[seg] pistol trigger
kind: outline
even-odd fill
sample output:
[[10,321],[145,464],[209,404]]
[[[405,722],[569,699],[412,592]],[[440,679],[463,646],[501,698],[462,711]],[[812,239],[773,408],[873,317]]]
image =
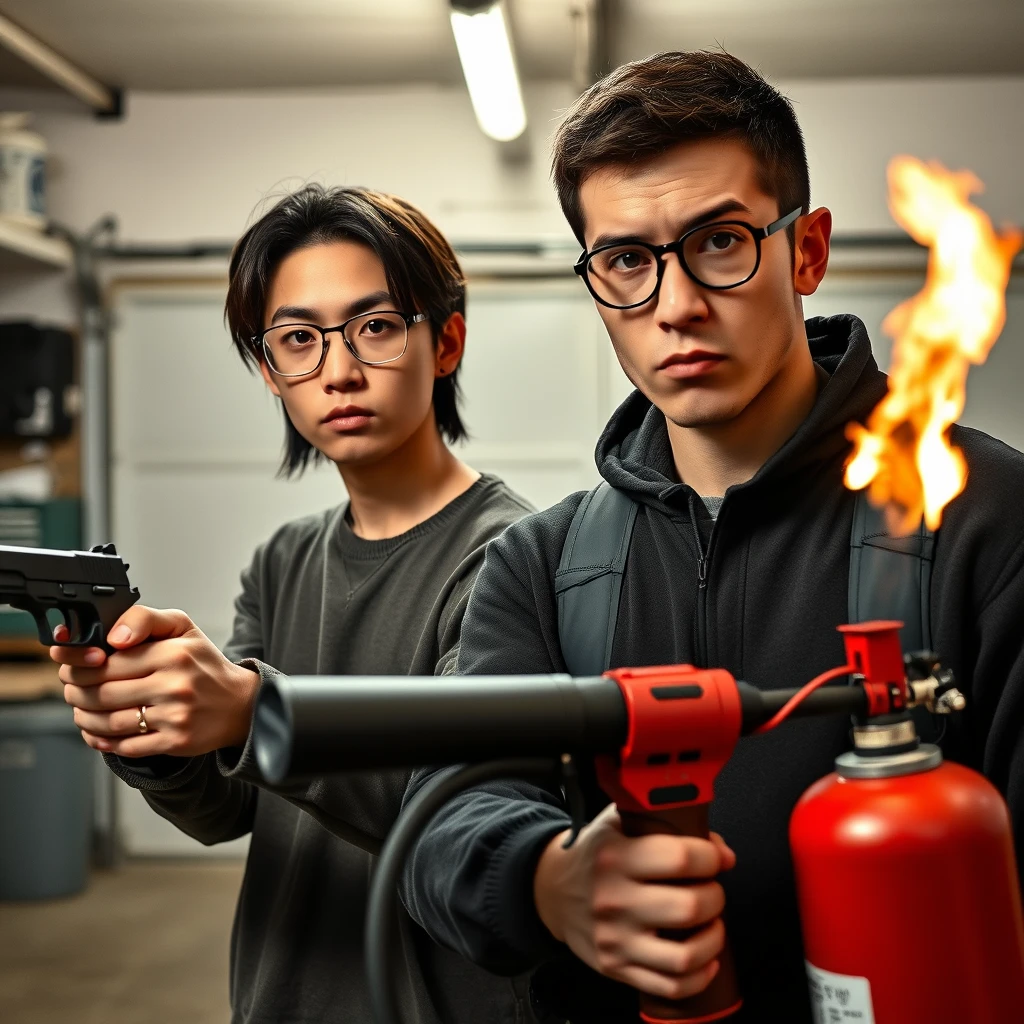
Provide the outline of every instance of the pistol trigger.
[[82,619],[77,610],[73,607],[69,607],[64,611],[65,621],[69,635],[72,639],[81,637],[83,633]]
[[24,609],[31,614],[36,623],[38,636],[43,646],[52,646],[56,643],[49,622],[46,615],[31,609]]
[[572,846],[582,829],[586,825],[585,802],[575,762],[570,754],[562,754],[561,759],[562,775],[562,787],[571,817],[571,829],[570,834],[562,845],[563,849],[567,849]]

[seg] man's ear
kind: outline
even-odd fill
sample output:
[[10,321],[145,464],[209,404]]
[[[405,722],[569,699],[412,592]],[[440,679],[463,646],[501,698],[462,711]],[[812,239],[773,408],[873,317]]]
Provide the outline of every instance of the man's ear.
[[457,368],[465,351],[466,326],[465,319],[461,313],[457,312],[451,315],[438,333],[435,349],[435,377],[450,376]]
[[832,225],[832,214],[827,208],[821,207],[799,218],[795,226],[793,282],[795,290],[799,295],[811,295],[816,291],[826,272],[828,263]]
[[261,374],[267,385],[271,391],[275,396],[280,397],[280,391],[270,371],[265,359],[260,358],[259,365]]

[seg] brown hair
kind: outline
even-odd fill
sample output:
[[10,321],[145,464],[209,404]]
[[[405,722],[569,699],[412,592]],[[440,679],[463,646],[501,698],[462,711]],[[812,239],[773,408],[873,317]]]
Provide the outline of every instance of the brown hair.
[[780,217],[797,207],[808,213],[810,200],[809,178],[803,136],[790,103],[747,64],[726,53],[671,51],[623,65],[590,87],[573,105],[554,136],[552,174],[562,210],[580,243],[584,245],[584,220],[578,193],[585,179],[599,167],[654,157],[682,142],[713,138],[735,138],[747,144],[757,162],[759,183],[764,192],[778,200]]
[[[444,236],[421,211],[396,196],[359,187],[326,187],[314,183],[286,196],[247,230],[232,251],[225,313],[231,337],[241,357],[252,368],[259,368],[261,353],[258,340],[263,331],[266,297],[274,271],[284,258],[298,249],[339,240],[354,240],[371,248],[382,262],[391,295],[404,313],[426,312],[435,337],[453,313],[465,314],[465,282],[458,260]],[[438,429],[451,444],[467,436],[458,408],[460,395],[458,369],[434,381],[433,406]],[[281,473],[285,476],[301,473],[311,459],[315,461],[323,457],[296,429],[285,412],[286,438]]]

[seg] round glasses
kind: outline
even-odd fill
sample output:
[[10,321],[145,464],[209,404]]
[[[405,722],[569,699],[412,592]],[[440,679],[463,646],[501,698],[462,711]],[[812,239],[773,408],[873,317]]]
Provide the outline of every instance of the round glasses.
[[676,253],[684,271],[696,284],[709,289],[722,290],[738,287],[751,279],[760,267],[762,240],[794,222],[802,214],[799,207],[764,228],[756,228],[743,221],[719,221],[693,228],[674,241],[661,246],[638,241],[615,242],[584,253],[573,267],[576,274],[582,277],[595,300],[609,308],[628,309],[642,305],[654,298],[660,287],[664,272],[666,253]]
[[318,371],[324,362],[329,346],[329,334],[339,331],[346,347],[357,360],[367,365],[380,365],[401,359],[407,348],[409,327],[429,319],[426,313],[409,315],[396,311],[376,311],[358,315],[335,327],[322,327],[312,324],[292,323],[273,326],[252,341],[261,344],[268,366],[280,376],[290,377],[303,376]]

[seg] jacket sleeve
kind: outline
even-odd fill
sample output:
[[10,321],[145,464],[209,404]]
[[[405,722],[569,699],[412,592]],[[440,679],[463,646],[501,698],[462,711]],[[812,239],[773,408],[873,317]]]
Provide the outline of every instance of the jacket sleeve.
[[1010,813],[1024,892],[1024,519],[1020,511],[1024,497],[1024,456],[998,440],[970,428],[954,426],[951,439],[967,456],[968,474],[965,491],[947,507],[937,536],[935,564],[931,587],[933,615],[933,642],[942,660],[952,668],[968,703],[964,712],[950,717],[941,746],[948,757],[984,773],[1005,798]]
[[[104,760],[114,773],[128,785],[139,790],[152,808],[186,834],[208,846],[241,837],[252,829],[258,791],[249,781],[225,777],[219,768],[217,751],[197,757],[183,758],[164,755],[133,759],[104,754]],[[261,678],[274,671],[258,660],[262,654],[261,615],[258,584],[263,548],[256,551],[251,565],[242,573],[240,594],[236,599],[233,632],[225,651],[227,658],[260,672]]]
[[985,600],[977,620],[974,644],[977,654],[971,673],[969,708],[973,751],[965,760],[980,766],[984,773],[1005,796],[1010,811],[1024,892],[1024,543],[1023,539],[1014,556],[1006,564],[990,595]]
[[[552,837],[567,827],[569,821],[560,792],[527,781],[510,779],[473,788],[452,799],[427,827],[411,853],[400,892],[409,914],[436,940],[492,971],[511,974],[523,971],[564,949],[542,925],[533,903],[533,877],[540,854]],[[552,557],[556,560],[580,495],[556,508],[522,521],[489,545],[464,618],[457,672],[463,675],[565,672],[558,643],[553,588]],[[406,803],[434,776],[455,770],[450,767],[416,772],[406,793]]]

